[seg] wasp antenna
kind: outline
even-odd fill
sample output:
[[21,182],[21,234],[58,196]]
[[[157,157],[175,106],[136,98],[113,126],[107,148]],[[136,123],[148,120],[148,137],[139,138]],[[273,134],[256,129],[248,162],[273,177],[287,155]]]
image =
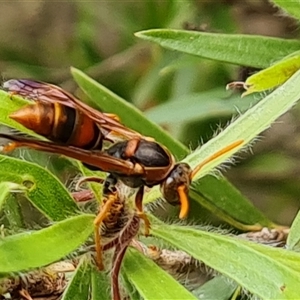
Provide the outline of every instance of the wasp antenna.
[[187,194],[187,189],[185,185],[181,185],[177,188],[178,196],[179,194],[180,206],[180,211],[179,218],[182,219],[186,217],[188,213],[189,209],[189,202]]
[[198,165],[197,165],[191,173],[190,177],[191,181],[194,177],[200,170],[203,166],[217,158],[230,151],[236,148],[244,143],[244,140],[238,140],[236,141],[216,152],[203,161]]

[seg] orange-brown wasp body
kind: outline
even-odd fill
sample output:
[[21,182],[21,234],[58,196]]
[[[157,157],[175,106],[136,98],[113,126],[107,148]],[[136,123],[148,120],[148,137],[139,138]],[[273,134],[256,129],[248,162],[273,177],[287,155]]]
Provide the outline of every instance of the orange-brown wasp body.
[[230,151],[242,144],[243,140],[239,140],[229,145],[218,151],[192,170],[188,164],[184,163],[175,163],[174,158],[168,149],[153,140],[142,136],[138,133],[125,127],[114,118],[90,107],[56,86],[43,83],[25,80],[12,80],[4,83],[4,87],[10,92],[33,99],[37,102],[51,104],[59,103],[61,105],[73,108],[86,116],[96,124],[103,135],[103,139],[107,138],[111,134],[115,134],[119,136],[123,136],[124,140],[116,142],[111,146],[104,150],[94,149],[86,150],[76,144],[69,145],[28,139],[15,135],[14,136],[2,134],[0,136],[12,140],[13,143],[4,147],[3,151],[9,151],[17,147],[28,147],[44,151],[61,154],[81,161],[86,164],[110,174],[115,178],[120,180],[125,184],[131,187],[138,188],[136,196],[136,207],[147,224],[147,218],[143,214],[142,200],[145,186],[151,187],[155,185],[160,185],[164,198],[171,204],[181,204],[180,218],[184,218],[188,212],[188,192],[191,181],[194,176],[203,165],[225,153]]

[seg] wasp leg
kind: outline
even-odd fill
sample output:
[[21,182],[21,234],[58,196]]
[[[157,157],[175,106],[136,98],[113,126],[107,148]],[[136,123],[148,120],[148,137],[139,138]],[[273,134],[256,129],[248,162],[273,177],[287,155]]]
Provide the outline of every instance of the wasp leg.
[[118,244],[115,249],[114,255],[113,258],[113,264],[111,272],[111,277],[112,295],[112,299],[115,300],[121,300],[120,290],[119,285],[119,275],[122,262],[126,251],[128,247],[128,244],[124,245],[120,245]]
[[83,190],[79,191],[80,189],[80,187],[83,183],[88,182],[104,183],[104,179],[95,176],[91,176],[89,177],[83,177],[77,181],[79,182],[76,183],[75,190],[79,192],[73,192],[72,195],[76,202],[82,202],[90,200],[94,198],[94,195],[92,191],[90,190]]
[[81,180],[80,178],[76,184],[75,189],[75,190],[79,190],[81,185],[86,182],[94,182],[98,183],[103,184],[105,180],[102,178],[95,176],[91,176],[87,177],[82,177]]
[[111,113],[105,113],[103,114],[110,118],[118,122],[120,122],[120,119],[118,115]]
[[138,191],[136,195],[135,202],[138,217],[144,221],[145,227],[145,233],[144,231],[145,236],[149,236],[150,232],[151,225],[149,220],[147,216],[143,210],[142,199],[143,201],[144,190],[144,186],[141,186]]
[[102,257],[102,250],[101,241],[100,228],[101,224],[107,215],[107,214],[110,210],[112,206],[115,201],[115,198],[109,198],[101,208],[101,210],[98,214],[94,221],[94,234],[95,238],[96,254],[96,263],[99,269],[100,270],[104,270],[104,267]]
[[127,145],[125,149],[124,154],[126,158],[131,158],[135,153],[138,147],[140,140],[141,139],[135,138],[130,140],[127,143]]

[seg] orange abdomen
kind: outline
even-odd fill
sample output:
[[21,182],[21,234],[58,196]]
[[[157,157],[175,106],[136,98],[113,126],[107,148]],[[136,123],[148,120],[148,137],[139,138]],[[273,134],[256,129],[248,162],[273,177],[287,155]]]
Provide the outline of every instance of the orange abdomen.
[[97,124],[86,115],[75,109],[58,103],[50,103],[38,101],[33,104],[28,105],[11,114],[10,117],[27,128],[45,137],[54,142],[58,142],[63,144],[86,149],[95,149],[93,148],[101,149],[103,136]]

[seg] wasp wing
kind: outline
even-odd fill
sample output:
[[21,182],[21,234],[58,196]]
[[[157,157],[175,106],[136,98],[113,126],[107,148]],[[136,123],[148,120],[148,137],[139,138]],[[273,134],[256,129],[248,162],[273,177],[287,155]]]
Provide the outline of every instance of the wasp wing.
[[84,163],[95,167],[102,171],[110,173],[118,173],[124,175],[139,175],[143,174],[143,170],[141,168],[135,169],[135,166],[132,162],[116,158],[109,155],[102,151],[90,151],[70,146],[59,145],[54,143],[25,138],[20,135],[12,135],[0,133],[0,138],[4,138],[9,140],[13,142],[1,147],[3,152],[8,152],[20,147],[26,147],[47,152],[64,155],[68,157],[73,158],[79,160]]
[[71,107],[80,111],[85,114],[102,128],[118,136],[122,136],[128,139],[135,138],[140,138],[141,134],[124,126],[110,114],[103,113],[89,106],[78,99],[58,86],[42,82],[25,79],[12,79],[3,83],[3,89],[13,94],[16,94],[28,99],[35,101],[48,102],[53,103],[57,102],[63,105]]

